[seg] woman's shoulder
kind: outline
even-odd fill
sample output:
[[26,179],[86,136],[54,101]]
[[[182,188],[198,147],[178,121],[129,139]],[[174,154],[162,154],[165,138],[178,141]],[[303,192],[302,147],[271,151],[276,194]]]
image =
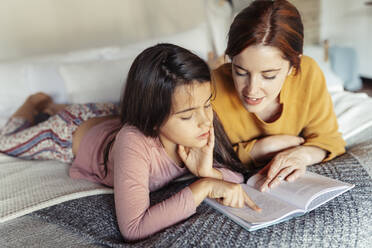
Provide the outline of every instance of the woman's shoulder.
[[292,94],[294,91],[298,93],[300,98],[304,100],[306,98],[312,99],[321,93],[326,90],[326,84],[323,72],[315,60],[309,56],[303,55],[301,58],[301,63],[300,70],[297,74],[293,72],[288,83],[286,84],[287,88],[291,88]]
[[317,72],[321,72],[321,70],[319,66],[316,61],[312,58],[306,55],[302,55],[301,59],[301,63],[300,65],[301,69],[301,73],[305,74]]
[[226,63],[213,70],[212,71],[212,78],[216,83],[221,81],[225,81],[232,80],[232,74],[231,63]]
[[231,63],[225,63],[216,69],[212,71],[212,80],[215,85],[217,89],[217,92],[229,93],[233,93],[235,92],[234,81],[233,83],[232,72]]

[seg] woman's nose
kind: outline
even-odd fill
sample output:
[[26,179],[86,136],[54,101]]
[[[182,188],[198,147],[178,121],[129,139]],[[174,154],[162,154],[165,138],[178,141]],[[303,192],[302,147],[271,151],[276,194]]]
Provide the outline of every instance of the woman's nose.
[[253,78],[247,79],[247,80],[245,88],[246,94],[247,92],[248,96],[256,96],[256,95],[261,87],[261,81],[260,79],[256,77],[251,77]]

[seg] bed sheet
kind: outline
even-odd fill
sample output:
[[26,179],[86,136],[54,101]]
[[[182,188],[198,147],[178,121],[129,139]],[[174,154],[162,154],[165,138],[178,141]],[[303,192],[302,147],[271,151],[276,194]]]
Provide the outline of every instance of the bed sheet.
[[38,210],[47,207],[66,201],[91,195],[98,194],[113,193],[112,189],[104,186],[83,180],[77,180],[71,179],[68,175],[68,171],[69,165],[56,161],[26,161],[21,159],[15,158],[0,154],[0,223],[5,222],[12,219]]
[[[73,200],[49,207],[11,221],[6,225],[0,223],[0,243],[6,247],[19,248],[28,243],[27,247],[51,247],[53,243],[60,247],[197,247],[290,247],[331,247],[335,245],[339,247],[353,247],[362,248],[367,247],[372,241],[372,200],[370,196],[372,192],[372,180],[362,165],[359,158],[347,152],[346,154],[324,164],[314,166],[309,169],[314,172],[355,184],[356,187],[326,204],[307,214],[273,226],[253,232],[246,231],[226,217],[203,203],[198,207],[195,215],[144,240],[133,243],[126,242],[121,236],[115,220],[113,196],[108,194],[91,196]],[[151,203],[153,204],[173,194],[191,182],[191,181],[175,183],[166,188],[151,194]],[[32,224],[35,228],[31,229]]]

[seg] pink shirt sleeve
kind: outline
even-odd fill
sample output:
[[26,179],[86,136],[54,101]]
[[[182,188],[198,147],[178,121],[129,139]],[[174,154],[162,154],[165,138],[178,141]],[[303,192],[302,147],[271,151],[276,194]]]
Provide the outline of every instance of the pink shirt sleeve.
[[187,187],[171,197],[157,204],[150,207],[149,188],[149,184],[151,157],[146,149],[146,145],[139,135],[118,135],[113,148],[114,172],[114,192],[116,212],[118,222],[121,233],[128,240],[134,240],[144,238],[162,229],[172,225],[192,215],[196,210],[194,199],[191,190]]
[[242,183],[244,182],[244,178],[242,174],[237,172],[232,171],[226,168],[216,167],[218,168],[214,168],[218,170],[222,173],[223,179],[225,181],[226,181],[234,183]]

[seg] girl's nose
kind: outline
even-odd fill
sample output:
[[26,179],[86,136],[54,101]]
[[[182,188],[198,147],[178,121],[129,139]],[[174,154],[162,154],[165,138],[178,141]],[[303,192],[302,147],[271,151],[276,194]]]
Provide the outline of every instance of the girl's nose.
[[212,111],[208,109],[204,109],[203,111],[200,111],[199,120],[199,126],[210,126],[212,121],[212,117],[211,117],[212,115],[208,112]]

